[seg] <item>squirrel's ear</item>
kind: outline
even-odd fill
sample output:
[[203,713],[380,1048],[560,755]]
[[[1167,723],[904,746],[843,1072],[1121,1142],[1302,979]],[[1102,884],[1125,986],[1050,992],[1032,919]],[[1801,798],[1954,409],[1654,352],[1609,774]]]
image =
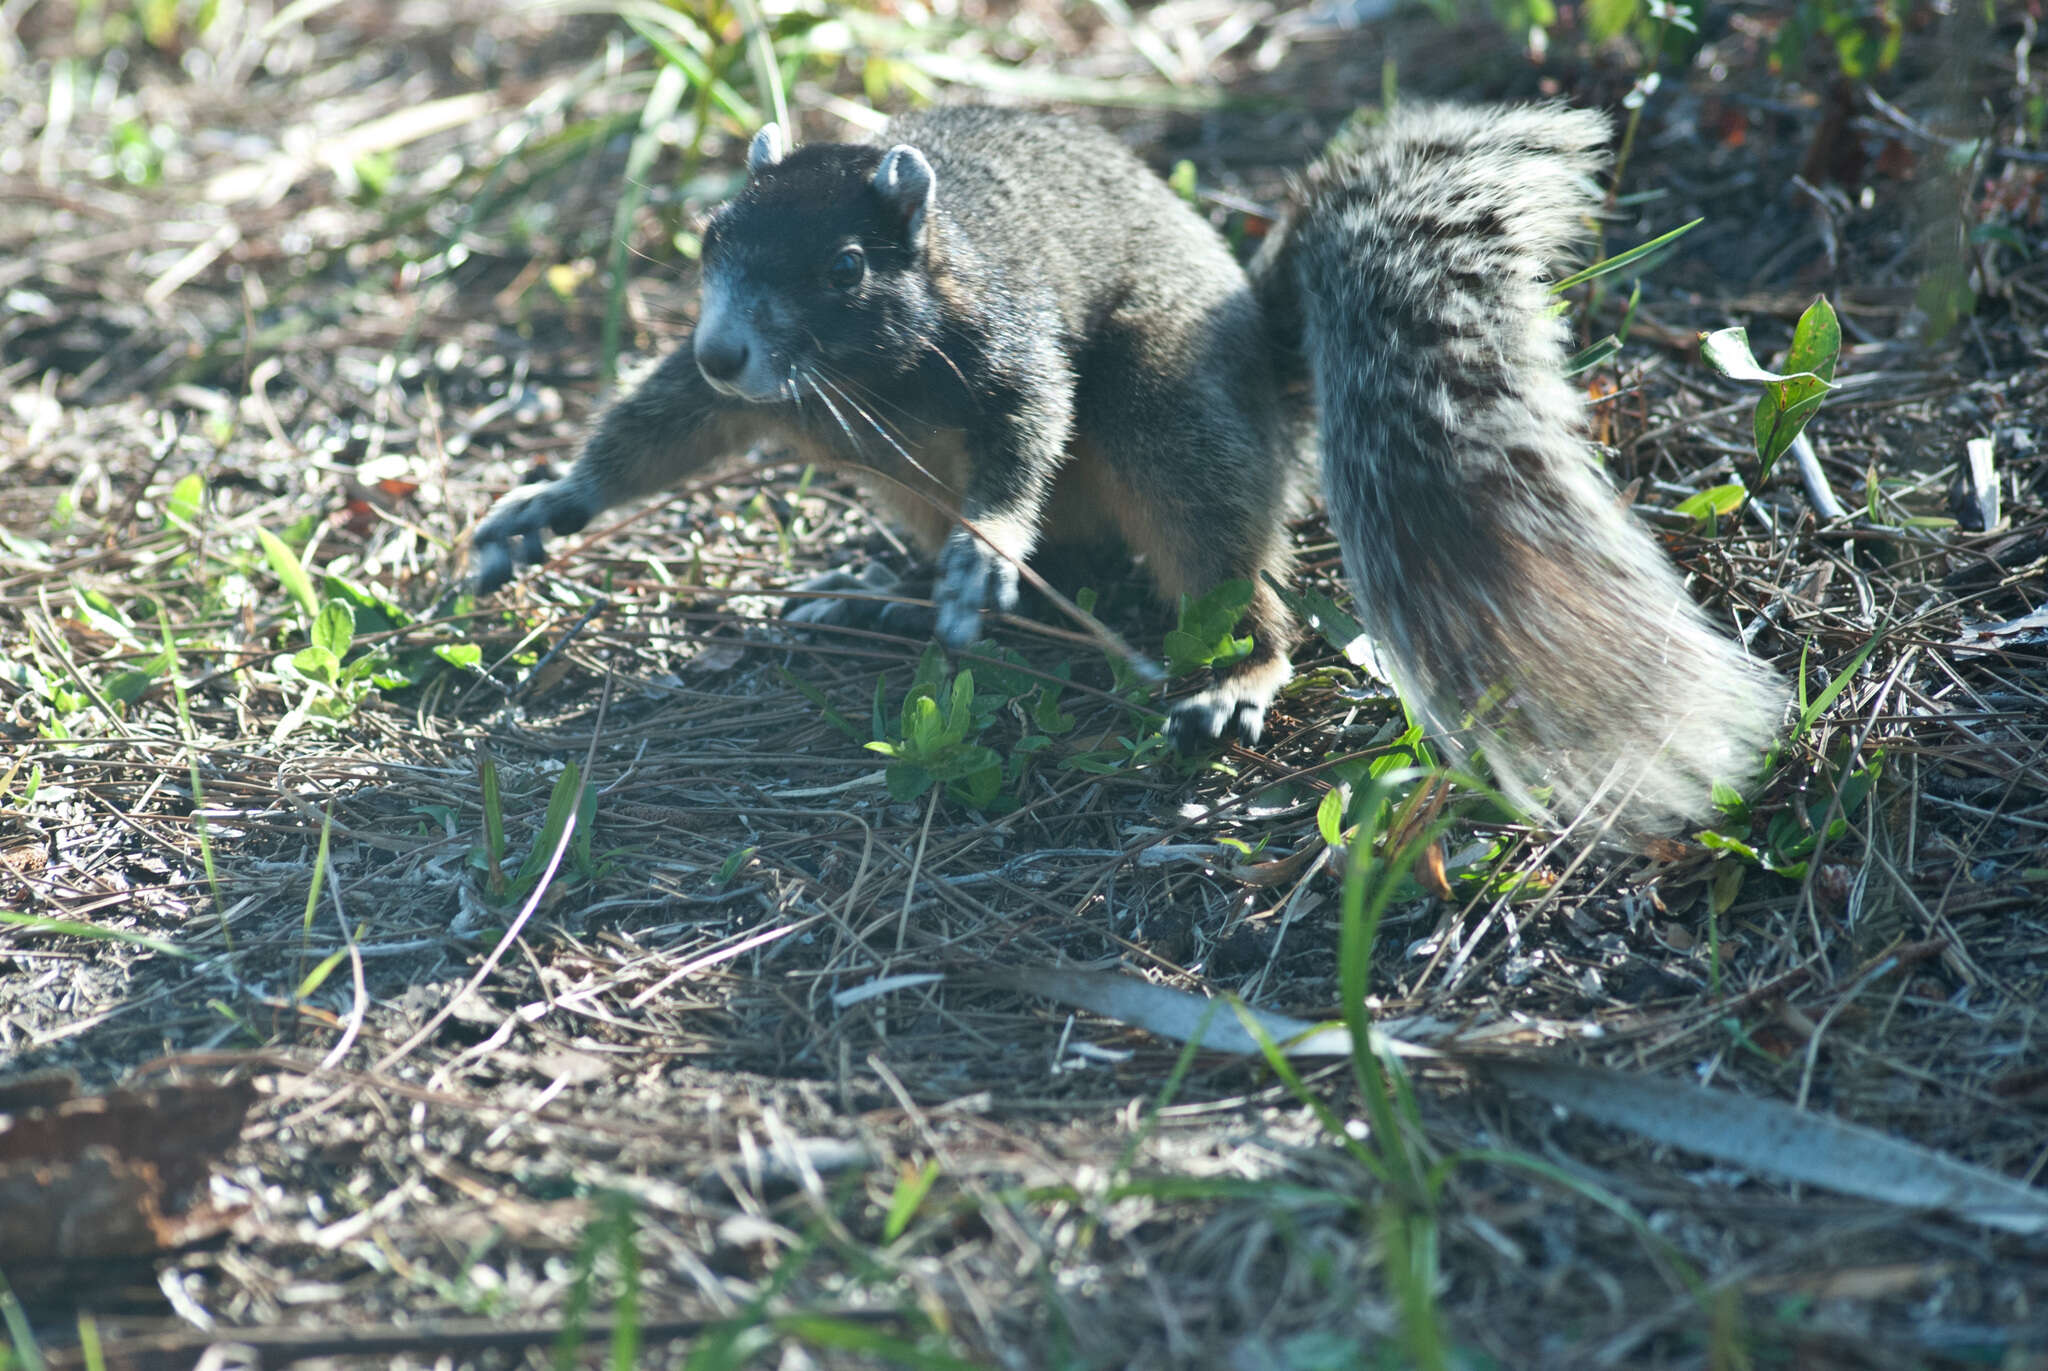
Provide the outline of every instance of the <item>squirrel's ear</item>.
[[924,155],[912,146],[896,145],[885,153],[874,175],[872,184],[879,195],[901,218],[911,239],[916,240],[921,230],[926,212],[935,194],[935,173]]
[[750,175],[756,174],[780,162],[788,150],[787,136],[779,124],[770,123],[763,126],[756,134],[750,144],[747,159],[747,167]]

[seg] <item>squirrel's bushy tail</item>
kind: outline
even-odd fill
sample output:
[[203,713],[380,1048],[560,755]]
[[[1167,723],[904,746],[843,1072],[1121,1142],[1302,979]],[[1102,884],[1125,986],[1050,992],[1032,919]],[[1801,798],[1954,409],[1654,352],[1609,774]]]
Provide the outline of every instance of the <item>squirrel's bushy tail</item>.
[[1772,675],[1709,625],[1650,533],[1625,510],[1591,458],[1580,400],[1562,374],[1569,336],[1544,282],[1551,263],[1584,232],[1597,203],[1589,177],[1606,162],[1607,121],[1595,112],[1531,106],[1511,109],[1404,109],[1328,154],[1306,174],[1290,217],[1277,228],[1253,270],[1276,327],[1299,340],[1318,409],[1325,493],[1362,616],[1407,699],[1452,748],[1481,747],[1506,791],[1526,805],[1536,785],[1553,787],[1552,815],[1652,833],[1710,812],[1711,782],[1747,783],[1781,717],[1783,694]]

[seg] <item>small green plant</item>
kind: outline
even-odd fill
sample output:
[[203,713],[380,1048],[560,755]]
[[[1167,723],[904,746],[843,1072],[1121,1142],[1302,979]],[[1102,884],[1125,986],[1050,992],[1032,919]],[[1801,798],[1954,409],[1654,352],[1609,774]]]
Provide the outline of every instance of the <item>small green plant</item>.
[[0,1346],[0,1362],[10,1371],[17,1367],[25,1371],[41,1371],[46,1364],[27,1313],[6,1281],[4,1274],[0,1274],[0,1327],[6,1328],[7,1342]]
[[127,943],[173,958],[188,958],[191,954],[176,946],[156,938],[126,930],[103,927],[96,924],[0,910],[0,926],[15,927],[40,934]]
[[629,1371],[636,1366],[640,1340],[640,1308],[641,1275],[633,1197],[619,1192],[605,1192],[597,1196],[597,1212],[587,1225],[576,1256],[561,1333],[553,1349],[552,1364],[561,1371],[579,1365],[579,1354],[597,1286],[599,1257],[609,1255],[612,1267],[613,1313],[608,1363],[612,1371]]
[[[1717,788],[1716,797],[1723,811],[1719,829],[1699,833],[1700,844],[1712,850],[1728,852],[1761,869],[1795,880],[1806,878],[1811,857],[1821,840],[1834,842],[1846,835],[1850,821],[1874,792],[1882,775],[1885,754],[1877,749],[1859,767],[1848,758],[1822,769],[1816,778],[1819,783],[1810,797],[1771,813],[1760,836],[1754,835],[1758,816],[1731,791]],[[1740,836],[1725,830],[1741,829]]]
[[576,825],[563,864],[570,873],[586,882],[600,878],[609,870],[609,861],[597,859],[593,847],[593,826],[597,797],[596,783],[584,783],[578,763],[566,762],[551,791],[545,814],[532,844],[516,869],[507,872],[508,844],[500,780],[495,761],[486,753],[480,753],[478,764],[483,826],[482,842],[470,853],[470,864],[484,873],[485,900],[500,908],[516,906],[524,900],[545,873],[572,815]]
[[1787,6],[1771,49],[1772,68],[1800,73],[1815,50],[1831,53],[1841,75],[1858,80],[1885,73],[1895,64],[1901,49],[1904,25],[1901,6],[1892,0],[1800,0]]
[[[951,674],[943,651],[934,644],[926,649],[891,727],[884,680],[877,679],[867,734],[862,733],[834,710],[814,688],[791,677],[792,684],[822,710],[828,722],[890,760],[885,778],[892,799],[912,801],[942,783],[953,798],[977,810],[1002,813],[1017,804],[1017,788],[1037,754],[1076,726],[1076,718],[1060,706],[1067,670],[1063,665],[1050,674],[1031,670],[1013,653],[987,644],[977,650],[977,666]],[[1005,716],[1023,728],[1004,753],[982,740]]]
[[155,186],[160,182],[167,153],[175,143],[175,133],[168,127],[150,124],[135,116],[116,121],[110,131],[113,170],[123,182],[136,186]]
[[[1352,1079],[1364,1116],[1362,1129],[1354,1129],[1302,1080],[1289,1059],[1252,1014],[1237,1006],[1241,1023],[1258,1041],[1268,1066],[1317,1118],[1327,1137],[1351,1156],[1381,1186],[1381,1195],[1361,1206],[1378,1239],[1383,1267],[1394,1296],[1406,1362],[1420,1371],[1449,1371],[1455,1356],[1439,1307],[1439,1208],[1446,1167],[1432,1162],[1416,1099],[1404,1065],[1373,1026],[1366,1000],[1379,921],[1424,850],[1435,840],[1442,822],[1416,824],[1414,809],[1427,786],[1410,792],[1405,806],[1393,806],[1401,786],[1427,774],[1410,769],[1375,776],[1361,798],[1362,820],[1351,835],[1340,902],[1338,973],[1343,1022],[1351,1034]],[[1381,816],[1394,818],[1394,827],[1382,829]]]
[[1252,598],[1253,586],[1249,581],[1229,579],[1200,597],[1182,595],[1175,629],[1168,632],[1163,643],[1169,672],[1179,675],[1205,668],[1223,668],[1235,663],[1252,652],[1252,638],[1235,636],[1235,628]]
[[[324,885],[329,865],[332,824],[332,802],[324,811],[319,841],[302,918],[300,958],[302,964],[310,940],[320,894]],[[302,976],[295,992],[295,998],[302,1001],[313,995],[348,955],[349,948],[345,945],[328,955],[309,972]]]
[[952,795],[974,809],[987,809],[996,803],[1004,787],[1003,755],[976,740],[992,719],[990,713],[977,711],[973,671],[963,669],[948,680],[943,655],[935,645],[927,650],[911,687],[903,699],[895,731],[888,728],[884,711],[883,681],[877,680],[872,715],[875,737],[864,745],[890,760],[885,780],[891,797],[899,801],[915,800],[936,784],[945,784]]
[[281,741],[310,718],[333,726],[348,721],[374,690],[395,690],[415,685],[436,669],[435,662],[470,671],[481,662],[481,647],[472,643],[436,643],[396,653],[384,644],[360,644],[361,633],[389,635],[414,623],[413,617],[389,598],[343,577],[324,573],[319,591],[287,541],[264,529],[256,530],[268,566],[300,611],[309,645],[275,660],[274,667],[281,677],[306,683],[306,694],[278,723],[272,739]]
[[[1810,856],[1822,839],[1832,842],[1845,835],[1849,820],[1872,794],[1882,774],[1884,755],[1880,748],[1859,766],[1851,753],[1831,765],[1822,763],[1817,792],[1804,805],[1794,804],[1771,815],[1760,838],[1754,833],[1758,816],[1737,792],[1717,784],[1713,796],[1722,816],[1717,830],[1699,833],[1701,843],[1713,850],[1726,851],[1764,869],[1795,880],[1806,877]],[[1809,699],[1804,657],[1798,676],[1798,716],[1782,744],[1766,757],[1765,772],[1774,771],[1781,751],[1801,741],[1858,674],[1881,639],[1874,638],[1864,644],[1821,691]]]
[[1735,380],[1760,384],[1763,389],[1753,413],[1753,445],[1758,464],[1756,479],[1745,487],[1716,487],[1696,494],[1677,506],[1679,512],[1704,521],[1737,510],[1765,484],[1777,462],[1820,407],[1832,385],[1841,343],[1840,323],[1825,296],[1817,297],[1800,318],[1781,373],[1765,369],[1751,352],[1745,328],[1727,328],[1705,335],[1701,341],[1701,357],[1718,372]]
[[1695,228],[1704,220],[1694,219],[1651,240],[1597,262],[1554,283],[1550,288],[1552,294],[1559,295],[1581,284],[1593,283],[1596,294],[1605,288],[1605,279],[1629,270],[1635,283],[1619,326],[1567,360],[1566,376],[1576,376],[1606,363],[1619,354],[1631,328],[1641,290],[1640,279],[1660,263],[1678,239]]

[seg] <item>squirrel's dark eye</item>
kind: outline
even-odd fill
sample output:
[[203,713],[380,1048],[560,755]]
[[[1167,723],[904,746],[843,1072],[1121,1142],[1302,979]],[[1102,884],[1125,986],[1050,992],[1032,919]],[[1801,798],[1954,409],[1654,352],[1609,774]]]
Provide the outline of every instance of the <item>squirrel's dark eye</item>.
[[865,275],[865,256],[858,247],[849,246],[841,251],[832,261],[826,272],[826,279],[831,286],[842,291],[850,291],[859,285]]

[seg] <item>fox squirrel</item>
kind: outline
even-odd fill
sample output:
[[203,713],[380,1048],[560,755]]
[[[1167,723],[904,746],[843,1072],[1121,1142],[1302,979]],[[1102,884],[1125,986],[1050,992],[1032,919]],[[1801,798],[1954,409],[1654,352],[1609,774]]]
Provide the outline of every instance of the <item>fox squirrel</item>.
[[1255,587],[1241,623],[1255,648],[1169,714],[1168,733],[1181,746],[1260,734],[1270,700],[1290,675],[1291,616],[1267,583],[1290,573],[1285,524],[1306,480],[1302,449],[1313,401],[1328,505],[1365,623],[1421,717],[1454,751],[1476,743],[1513,797],[1547,783],[1564,818],[1582,812],[1650,833],[1707,810],[1713,780],[1749,780],[1783,699],[1770,675],[1709,627],[1648,532],[1626,514],[1590,459],[1542,274],[1588,217],[1608,126],[1600,115],[1557,108],[1401,110],[1310,168],[1247,275],[1215,232],[1114,137],[1067,119],[960,106],[897,119],[880,144],[788,146],[773,125],[753,139],[745,187],[711,217],[703,238],[703,300],[694,336],[603,415],[567,476],[510,493],[474,533],[475,584],[487,592],[542,555],[542,531],[573,532],[606,507],[669,487],[716,458],[770,441],[815,462],[851,467],[937,560],[935,635],[952,648],[974,641],[982,611],[1015,606],[1018,566],[1043,542],[1121,538],[1168,597],[1241,578]]

